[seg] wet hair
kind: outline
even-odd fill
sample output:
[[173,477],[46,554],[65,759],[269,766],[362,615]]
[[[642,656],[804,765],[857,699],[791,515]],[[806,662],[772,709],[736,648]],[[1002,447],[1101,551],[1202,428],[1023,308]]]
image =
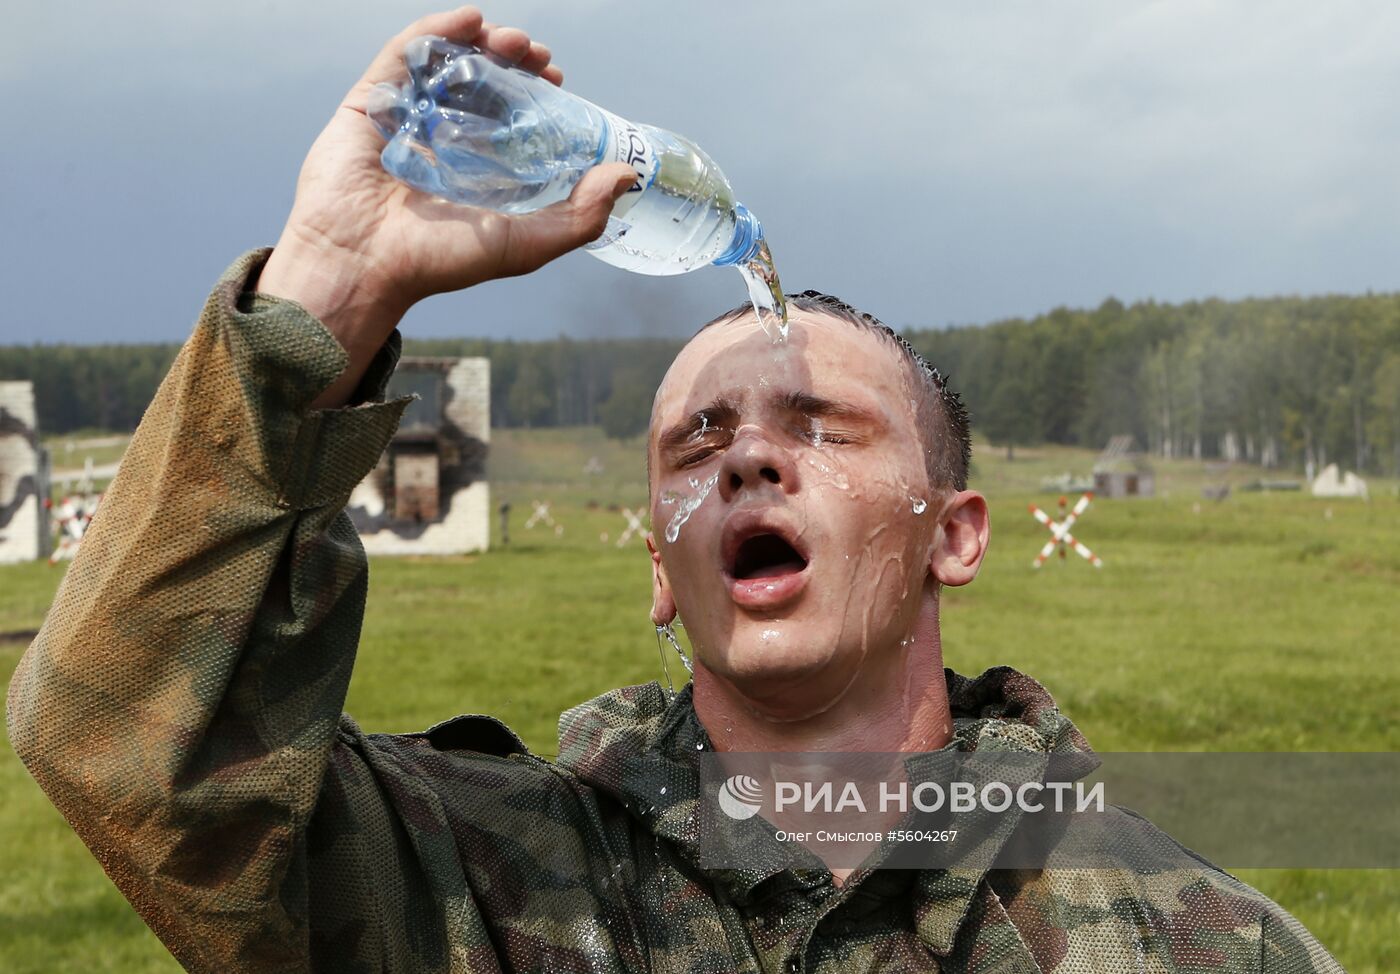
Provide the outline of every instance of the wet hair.
[[[966,489],[971,455],[970,427],[968,413],[958,393],[949,387],[947,377],[931,364],[903,337],[875,317],[832,295],[813,290],[785,295],[789,314],[796,310],[825,315],[848,323],[878,336],[898,350],[920,395],[916,410],[930,482],[936,488]],[[754,307],[746,302],[716,317],[696,330],[698,334],[713,325],[751,313]]]

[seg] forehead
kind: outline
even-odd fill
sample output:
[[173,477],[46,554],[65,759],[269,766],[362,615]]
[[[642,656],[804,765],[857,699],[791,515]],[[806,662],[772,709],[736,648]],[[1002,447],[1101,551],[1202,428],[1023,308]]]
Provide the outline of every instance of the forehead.
[[786,343],[773,344],[752,313],[709,326],[687,344],[673,363],[659,389],[652,418],[652,440],[663,426],[681,419],[721,396],[754,409],[763,401],[786,391],[804,391],[853,403],[882,414],[895,423],[907,416],[912,421],[913,409],[908,370],[899,351],[886,338],[844,320],[817,312],[793,311]]

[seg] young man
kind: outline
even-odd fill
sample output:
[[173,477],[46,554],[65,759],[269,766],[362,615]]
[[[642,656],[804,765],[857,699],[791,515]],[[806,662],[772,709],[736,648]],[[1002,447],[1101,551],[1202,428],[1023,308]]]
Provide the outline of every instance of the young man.
[[363,102],[372,84],[396,76],[404,40],[428,32],[483,45],[558,83],[547,49],[466,9],[421,19],[386,46],[309,152],[287,227],[274,250],[248,253],[227,271],[146,416],[40,634],[16,671],[8,703],[10,737],[26,764],[132,903],[184,966],[197,971],[699,970],[1338,971],[1334,961],[1280,908],[1207,865],[1147,876],[1125,871],[703,869],[696,864],[694,756],[697,751],[923,751],[1001,746],[1042,754],[1088,748],[1036,682],[1003,668],[972,681],[943,672],[938,626],[939,586],[971,581],[988,542],[986,503],[966,486],[966,429],[955,397],[895,339],[827,301],[798,301],[788,344],[773,347],[750,316],[726,316],[703,331],[677,359],[657,396],[650,447],[655,622],[685,618],[697,655],[694,686],[671,699],[654,684],[617,690],[564,715],[558,763],[533,758],[509,730],[489,718],[459,718],[418,736],[366,736],[341,710],[359,634],[367,580],[365,559],[342,506],[389,440],[404,402],[382,403],[403,312],[427,295],[529,270],[596,237],[633,171],[608,165],[588,173],[567,201],[526,217],[460,210],[414,194],[384,175]]

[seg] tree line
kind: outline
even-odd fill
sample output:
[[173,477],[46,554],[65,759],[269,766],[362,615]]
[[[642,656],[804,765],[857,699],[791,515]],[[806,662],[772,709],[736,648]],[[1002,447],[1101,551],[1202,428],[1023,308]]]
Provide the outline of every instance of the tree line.
[[[979,326],[905,330],[905,337],[945,374],[969,406],[975,430],[1013,455],[1015,447],[1046,443],[1100,447],[1111,435],[1129,433],[1158,456],[1249,460],[1270,467],[1300,469],[1335,461],[1349,468],[1400,476],[1400,295],[1123,304],[1111,298],[1094,310],[1057,309],[1042,315]],[[478,339],[409,339],[405,355],[479,355],[491,359],[491,425],[502,427],[601,425],[610,436],[627,437],[645,430],[653,394],[681,342],[655,339],[574,340],[562,337],[536,342]],[[133,430],[179,348],[176,344],[0,346],[0,378],[34,381],[41,429],[46,435],[84,429]]]
[[1336,462],[1346,468],[1400,476],[1400,295],[1199,301],[1175,305],[1145,302],[1127,306],[1111,298],[1092,311],[1059,309],[1029,320],[1012,320],[976,328],[913,332],[909,339],[951,377],[973,412],[974,427],[1010,452],[1016,446],[1046,442],[1101,447],[1112,434],[1132,434],[1140,444],[1159,456],[1246,460],[1270,467],[1301,469]]

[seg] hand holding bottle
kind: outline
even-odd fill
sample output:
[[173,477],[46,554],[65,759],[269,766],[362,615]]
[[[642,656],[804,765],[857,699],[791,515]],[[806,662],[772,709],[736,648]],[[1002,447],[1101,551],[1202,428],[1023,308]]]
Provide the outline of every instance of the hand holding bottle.
[[322,320],[351,355],[350,367],[317,401],[318,408],[342,404],[407,308],[425,297],[498,278],[524,274],[600,236],[614,201],[637,179],[631,167],[618,163],[598,166],[579,181],[568,198],[536,212],[514,215],[451,204],[412,190],[386,173],[379,159],[384,142],[365,116],[368,96],[376,84],[406,78],[402,52],[408,39],[429,33],[481,48],[559,85],[563,75],[551,61],[550,51],[520,30],[486,24],[476,8],[466,7],[421,18],[387,43],[345,98],[310,150],[302,166],[291,214],[259,281],[257,290],[297,301]]
[[530,214],[562,201],[601,165],[620,162],[633,167],[637,179],[613,205],[604,233],[585,249],[595,257],[630,271],[655,275],[681,274],[708,266],[734,266],[744,279],[757,313],[775,342],[786,336],[785,304],[776,270],[759,221],[736,198],[726,175],[700,147],[682,135],[650,125],[631,122],[485,50],[436,35],[421,35],[406,42],[403,55],[410,79],[402,83],[376,83],[365,100],[367,115],[387,142],[380,158],[385,169],[410,187],[450,201],[509,214]]

